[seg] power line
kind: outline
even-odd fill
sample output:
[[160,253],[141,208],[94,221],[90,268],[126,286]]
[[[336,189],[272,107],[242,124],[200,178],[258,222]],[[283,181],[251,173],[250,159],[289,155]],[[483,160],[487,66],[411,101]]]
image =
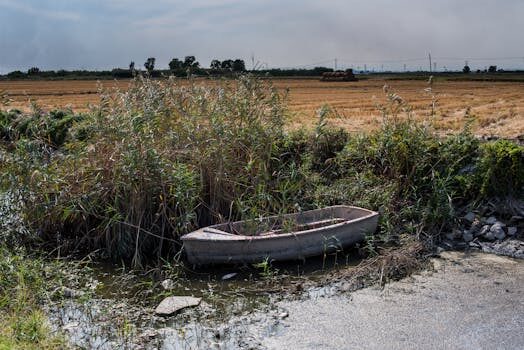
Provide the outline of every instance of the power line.
[[430,65],[431,69],[435,69],[433,62],[437,60],[440,61],[452,61],[463,62],[467,60],[472,61],[524,61],[524,56],[489,57],[434,57],[429,54],[428,57],[391,59],[377,60],[356,59],[342,58],[328,59],[311,63],[291,66],[280,68],[305,68],[324,65],[327,66],[331,65],[335,62],[336,67],[343,66],[374,64],[383,66],[385,64],[404,64],[412,62],[419,62],[420,65],[423,61],[428,62],[428,58],[431,57],[431,63]]

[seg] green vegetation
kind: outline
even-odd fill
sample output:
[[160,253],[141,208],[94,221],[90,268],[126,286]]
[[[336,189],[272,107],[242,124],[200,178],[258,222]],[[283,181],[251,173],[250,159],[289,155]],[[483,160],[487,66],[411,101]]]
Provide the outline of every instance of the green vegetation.
[[438,137],[427,124],[417,124],[412,120],[409,105],[393,92],[386,91],[390,102],[381,107],[384,122],[380,130],[366,135],[349,135],[346,131],[329,128],[326,121],[331,112],[327,107],[319,111],[319,122],[315,130],[286,131],[287,110],[284,98],[267,82],[244,76],[233,82],[226,82],[214,87],[195,85],[185,87],[177,85],[176,79],[162,82],[138,77],[127,92],[113,92],[102,96],[101,106],[84,115],[76,115],[69,111],[42,112],[35,107],[33,113],[7,112],[0,113],[0,132],[3,142],[2,184],[4,189],[15,192],[23,199],[22,216],[29,232],[39,232],[38,237],[18,235],[16,240],[55,248],[58,243],[62,253],[87,252],[102,249],[115,259],[141,265],[178,253],[180,235],[199,227],[228,220],[254,219],[262,215],[281,214],[332,204],[354,204],[381,211],[381,240],[395,243],[397,235],[411,233],[431,244],[436,241],[443,230],[452,228],[457,207],[471,203],[479,203],[494,196],[519,196],[523,189],[523,148],[508,141],[482,144],[466,130],[459,134],[445,138]]
[[486,196],[493,195],[500,195],[509,196],[514,195],[518,198],[522,193],[517,190],[524,188],[524,148],[506,140],[500,140],[495,142],[489,143],[483,146],[482,151],[483,156],[479,163],[479,174],[481,186],[481,193]]
[[2,316],[0,320],[0,349],[46,349],[67,348],[64,338],[55,333],[51,333],[46,317],[41,307],[42,303],[49,298],[50,282],[56,280],[59,269],[51,263],[38,258],[28,256],[23,250],[12,250],[0,245],[0,308]]

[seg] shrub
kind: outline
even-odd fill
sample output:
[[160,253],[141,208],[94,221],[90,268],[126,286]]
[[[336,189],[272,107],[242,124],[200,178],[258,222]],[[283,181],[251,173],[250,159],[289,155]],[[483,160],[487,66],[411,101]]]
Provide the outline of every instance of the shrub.
[[480,186],[480,194],[483,196],[493,196],[498,197],[513,196],[517,197],[523,194],[524,186],[524,147],[518,145],[508,140],[499,140],[495,142],[486,143],[481,149],[481,156],[478,163],[478,175]]
[[14,142],[22,138],[30,140],[40,141],[53,148],[58,148],[62,146],[69,134],[69,130],[74,123],[83,119],[83,115],[76,115],[69,111],[63,111],[57,110],[47,113],[35,107],[32,114],[24,114],[19,111],[15,110],[7,112],[0,112],[0,138],[6,142]]
[[[44,242],[61,245],[64,251],[90,251],[103,247],[114,259],[130,259],[137,265],[143,264],[147,258],[158,257],[177,250],[180,235],[201,226],[226,220],[247,219],[268,214],[295,211],[302,203],[305,179],[301,167],[301,150],[304,146],[301,136],[285,134],[284,125],[287,112],[281,96],[271,85],[248,77],[241,77],[237,81],[212,87],[195,85],[179,86],[175,80],[155,81],[145,78],[137,78],[127,91],[103,95],[100,107],[81,118],[68,118],[69,114],[55,113],[20,117],[18,142],[11,155],[9,177],[16,186],[23,189],[25,202],[25,220]],[[32,148],[36,141],[45,141],[59,149],[38,156]]]

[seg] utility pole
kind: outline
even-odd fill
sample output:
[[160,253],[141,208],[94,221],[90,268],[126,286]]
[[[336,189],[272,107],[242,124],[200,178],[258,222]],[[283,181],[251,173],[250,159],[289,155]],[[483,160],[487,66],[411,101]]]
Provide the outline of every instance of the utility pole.
[[405,63],[403,66],[404,73],[405,72],[407,71],[407,67]]
[[337,71],[337,58],[335,58],[334,61],[334,71]]
[[432,71],[432,62],[431,53],[428,54],[429,60],[429,70],[431,74]]
[[434,62],[433,65],[433,71],[436,72],[437,70],[437,62]]

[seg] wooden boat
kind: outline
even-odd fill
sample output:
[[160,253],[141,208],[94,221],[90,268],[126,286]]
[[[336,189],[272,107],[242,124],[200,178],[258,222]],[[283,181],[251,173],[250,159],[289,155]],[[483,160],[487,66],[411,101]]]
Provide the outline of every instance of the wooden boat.
[[358,207],[339,205],[292,214],[266,217],[260,219],[219,224],[203,228],[182,236],[183,246],[189,262],[196,265],[201,265],[217,263],[243,263],[260,262],[267,258],[271,260],[293,260],[332,252],[363,240],[367,234],[375,233],[379,213]]

